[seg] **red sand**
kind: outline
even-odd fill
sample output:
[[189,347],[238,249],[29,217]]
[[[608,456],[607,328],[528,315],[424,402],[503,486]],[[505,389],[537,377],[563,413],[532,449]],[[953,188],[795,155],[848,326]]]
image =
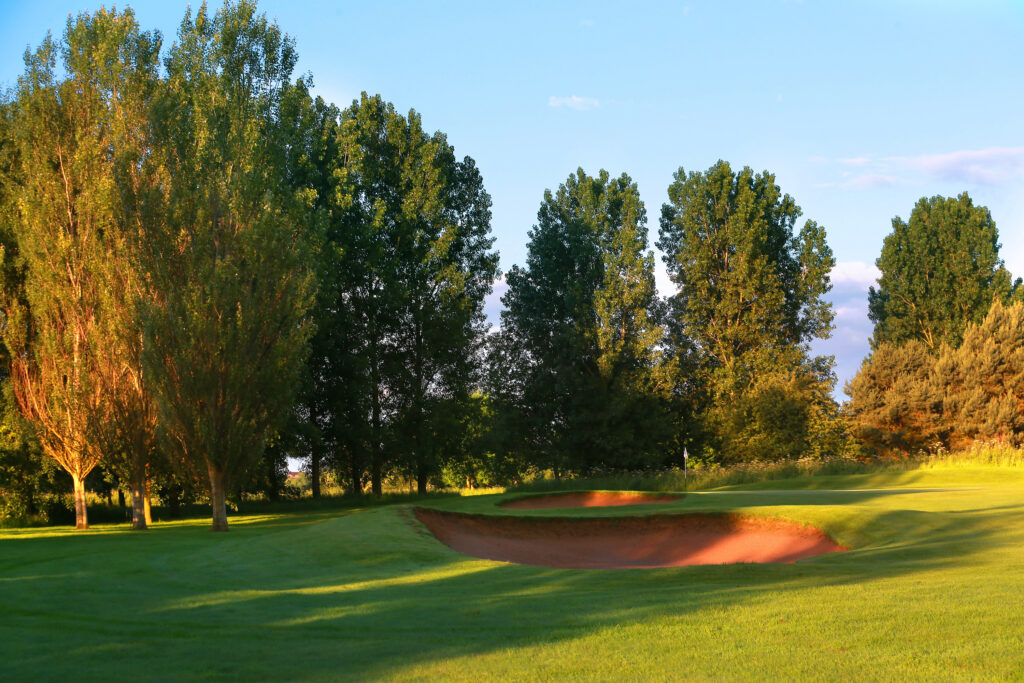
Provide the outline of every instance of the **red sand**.
[[525,518],[461,514],[416,507],[414,514],[440,541],[455,550],[478,558],[558,568],[599,569],[645,568],[749,562],[792,563],[801,558],[845,550],[817,529],[781,520],[731,515],[693,514],[674,516],[616,518]]
[[501,503],[502,507],[514,509],[536,509],[559,508],[588,507],[606,507],[674,502],[680,500],[680,496],[653,494],[613,492],[581,492],[530,496]]

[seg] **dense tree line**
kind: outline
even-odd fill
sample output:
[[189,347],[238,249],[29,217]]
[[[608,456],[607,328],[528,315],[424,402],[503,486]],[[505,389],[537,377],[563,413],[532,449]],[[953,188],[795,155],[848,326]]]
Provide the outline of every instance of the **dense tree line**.
[[810,343],[832,332],[829,273],[835,263],[823,227],[808,219],[771,174],[718,162],[705,171],[677,170],[661,210],[657,243],[675,290],[662,299],[656,291],[645,207],[630,176],[578,170],[542,198],[523,263],[508,270],[500,327],[490,335],[482,307],[500,271],[491,233],[491,201],[473,158],[459,158],[443,133],[425,131],[420,115],[365,93],[345,109],[312,96],[309,76],[293,78],[297,47],[248,0],[187,13],[169,50],[159,33],[142,31],[130,9],[72,16],[62,37],[26,53],[24,74],[0,102],[0,213],[3,413],[0,417],[0,516],[30,516],[70,478],[78,528],[88,526],[86,486],[130,496],[133,528],[146,528],[153,492],[171,509],[202,496],[211,503],[214,530],[227,530],[227,504],[247,493],[280,494],[289,456],[307,464],[314,497],[329,474],[349,495],[380,494],[396,479],[416,486],[507,484],[541,471],[560,476],[679,466],[686,453],[708,464],[957,447],[982,438],[1021,443],[1022,291],[1000,262],[994,221],[967,197],[921,199],[907,223],[895,218],[878,263],[883,276],[869,294],[873,349],[840,407],[833,398],[833,358],[813,356]]
[[[309,81],[290,77],[297,58],[293,42],[246,1],[187,14],[161,66],[161,35],[140,31],[132,12],[105,11],[72,17],[60,42],[49,39],[26,56],[26,69],[2,109],[4,284],[5,395],[21,410],[5,434],[4,464],[30,477],[18,463],[41,451],[72,478],[78,528],[87,527],[85,479],[97,468],[131,489],[135,528],[145,528],[148,491],[155,482],[163,497],[177,500],[202,487],[212,504],[214,530],[227,529],[226,498],[260,484],[275,487],[285,455],[312,455],[313,464],[347,472],[353,489],[361,491],[364,476],[378,494],[384,474],[396,470],[412,475],[424,490],[445,457],[447,435],[472,401],[484,331],[482,305],[498,270],[490,232],[490,202],[472,158],[458,160],[442,133],[426,134],[415,111],[404,117],[379,98],[364,97],[344,112],[309,95]],[[3,484],[31,502],[34,490],[11,473]]]
[[907,222],[895,217],[877,263],[881,273],[878,288],[869,292],[869,315],[875,324],[871,353],[846,389],[851,398],[848,406],[853,434],[872,452],[907,454],[965,447],[977,442],[996,442],[1016,447],[1022,446],[1021,414],[1024,407],[1024,328],[1021,280],[1012,281],[999,255],[998,230],[987,208],[976,206],[965,192],[956,198],[921,198]]

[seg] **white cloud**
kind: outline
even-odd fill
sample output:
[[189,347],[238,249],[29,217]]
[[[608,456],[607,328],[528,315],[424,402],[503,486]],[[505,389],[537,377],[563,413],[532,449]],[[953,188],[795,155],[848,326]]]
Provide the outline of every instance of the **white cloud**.
[[866,164],[872,160],[868,157],[862,156],[857,157],[845,158],[838,159],[839,163],[846,165],[862,166]]
[[673,295],[677,292],[677,287],[671,280],[662,259],[656,259],[654,267],[654,272],[656,288],[659,296],[666,297]]
[[923,155],[912,157],[890,157],[889,161],[920,170],[929,175],[943,180],[988,185],[1003,185],[1019,177],[1024,171],[1024,147],[991,147],[978,150],[961,150],[948,153]]
[[588,97],[581,97],[574,94],[568,97],[550,96],[548,102],[549,106],[555,108],[567,108],[582,111],[598,108],[601,105],[597,99]]
[[869,189],[892,186],[899,182],[897,178],[891,175],[875,173],[866,173],[854,177],[848,180],[836,183],[818,183],[813,186],[818,187],[833,187],[851,189]]
[[484,298],[484,312],[489,323],[493,325],[490,331],[495,332],[500,325],[500,313],[503,307],[501,297],[508,291],[508,286],[504,274],[494,280],[492,292]]
[[876,285],[881,273],[875,265],[866,263],[862,261],[838,261],[830,273],[831,282],[835,285],[842,286],[852,286],[866,291],[870,287]]

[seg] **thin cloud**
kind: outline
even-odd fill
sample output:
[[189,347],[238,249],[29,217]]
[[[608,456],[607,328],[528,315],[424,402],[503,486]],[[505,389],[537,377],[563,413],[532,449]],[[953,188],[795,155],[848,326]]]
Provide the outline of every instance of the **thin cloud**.
[[817,187],[826,188],[831,187],[851,189],[870,189],[884,187],[889,187],[897,184],[898,180],[893,176],[884,174],[872,173],[867,173],[852,178],[843,182],[833,183],[818,183],[813,186]]
[[838,261],[830,273],[830,278],[833,285],[840,286],[855,287],[865,291],[870,287],[876,285],[881,273],[875,265],[866,263],[862,261]]
[[912,168],[918,169],[931,176],[942,180],[993,186],[1006,184],[1015,180],[1024,172],[1024,147],[992,147],[979,150],[961,150],[948,153],[923,155],[912,157],[892,157],[887,160]]
[[871,160],[869,157],[859,156],[858,157],[846,158],[842,158],[838,160],[840,163],[845,165],[862,166],[870,162]]
[[568,97],[550,96],[548,102],[549,106],[555,108],[566,108],[581,111],[585,111],[597,108],[601,105],[597,99],[588,97],[581,97],[574,94]]

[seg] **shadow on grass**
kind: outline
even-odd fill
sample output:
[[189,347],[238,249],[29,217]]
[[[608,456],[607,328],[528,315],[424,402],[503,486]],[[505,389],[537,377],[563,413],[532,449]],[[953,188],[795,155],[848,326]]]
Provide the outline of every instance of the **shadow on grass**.
[[[846,586],[937,570],[960,563],[965,556],[1004,549],[1021,539],[1004,536],[987,508],[983,513],[856,510],[843,521],[868,544],[853,550],[790,565],[735,565],[646,570],[559,570],[470,560],[447,549],[395,507],[358,514],[305,516],[291,521],[271,518],[236,525],[232,536],[209,534],[192,525],[157,531],[141,545],[131,534],[111,534],[91,544],[89,536],[39,540],[35,565],[20,572],[0,561],[0,574],[8,583],[8,596],[0,601],[7,617],[0,630],[1,661],[16,662],[15,677],[72,671],[174,678],[381,678],[407,667],[573,639],[610,628],[727,607],[774,596]],[[59,580],[61,600],[47,584],[55,568],[69,564],[75,571]],[[59,634],[64,655],[55,660],[50,642]],[[1024,506],[1015,505],[998,514],[1024,514]]]

